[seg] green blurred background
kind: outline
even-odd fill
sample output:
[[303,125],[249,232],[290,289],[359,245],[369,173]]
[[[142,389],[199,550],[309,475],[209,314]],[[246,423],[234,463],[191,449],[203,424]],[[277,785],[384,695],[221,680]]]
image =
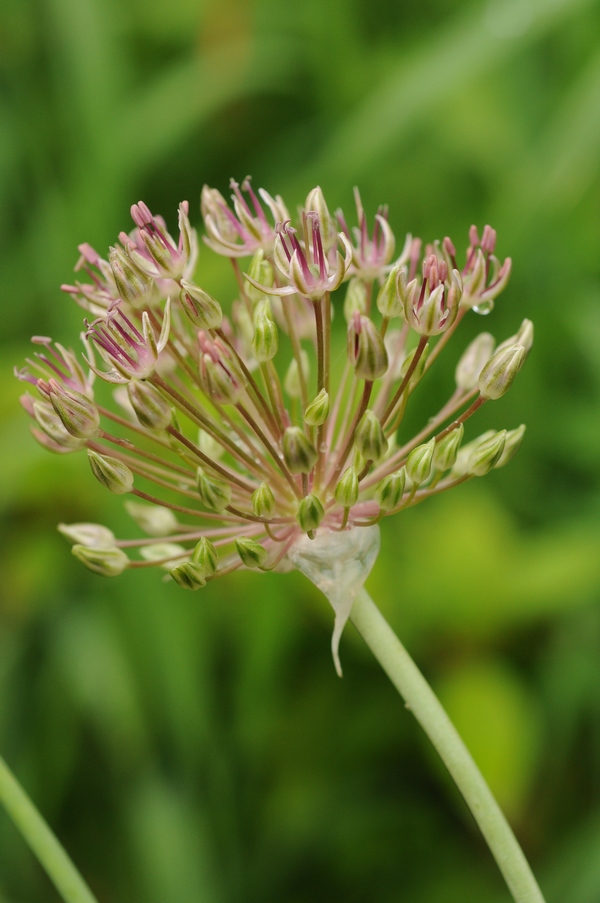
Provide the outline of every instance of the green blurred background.
[[[386,201],[399,242],[407,229],[429,240],[449,234],[462,249],[471,222],[497,227],[499,255],[514,258],[513,281],[487,320],[471,315],[423,388],[418,423],[446,396],[458,355],[477,331],[490,328],[500,340],[514,332],[525,315],[536,322],[536,344],[510,395],[480,412],[477,431],[528,424],[525,445],[511,466],[383,524],[383,552],[368,585],[447,706],[511,820],[551,903],[599,903],[600,895],[600,22],[599,0],[492,0],[485,2],[358,0],[3,0],[0,10],[0,368],[0,556],[0,749],[72,854],[101,903],[215,903],[404,900],[414,903],[506,903],[509,897],[470,817],[415,724],[350,626],[341,642],[345,679],[338,681],[328,652],[332,615],[323,599],[297,575],[233,575],[192,596],[161,582],[159,573],[134,572],[108,582],[83,570],[55,530],[56,521],[98,521],[129,530],[119,502],[91,481],[85,458],[48,456],[30,438],[11,368],[22,361],[34,332],[75,344],[82,314],[59,293],[59,283],[71,280],[77,244],[86,240],[103,252],[129,221],[129,205],[142,197],[174,226],[177,202],[188,197],[197,225],[199,189],[205,181],[225,192],[230,175],[283,194],[292,210],[318,181],[330,203],[352,211],[352,186],[359,183],[367,211]],[[59,899],[4,813],[0,813],[0,903],[42,903]],[[222,298],[232,297],[228,268],[205,249],[199,273]]]

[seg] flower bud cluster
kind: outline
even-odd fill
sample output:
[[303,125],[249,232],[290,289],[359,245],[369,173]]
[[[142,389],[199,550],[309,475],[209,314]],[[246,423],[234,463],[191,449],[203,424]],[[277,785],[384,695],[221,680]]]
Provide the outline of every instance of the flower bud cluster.
[[[204,288],[204,272],[187,201],[179,206],[175,238],[142,201],[132,206],[133,230],[120,233],[104,259],[89,244],[80,245],[76,270],[81,281],[62,287],[86,313],[82,357],[45,337],[34,337],[35,352],[16,376],[30,385],[21,399],[37,442],[59,455],[85,450],[95,479],[113,494],[126,496],[126,511],[146,537],[121,541],[105,526],[83,523],[59,526],[79,561],[96,573],[113,577],[130,567],[160,567],[178,587],[196,591],[214,578],[241,567],[269,570],[281,564],[303,533],[316,541],[327,532],[358,529],[507,463],[519,448],[525,429],[491,431],[463,444],[469,418],[485,403],[501,398],[511,387],[533,344],[533,325],[526,319],[514,335],[497,345],[490,332],[481,332],[455,359],[455,388],[438,414],[423,413],[421,430],[410,440],[398,432],[411,397],[468,312],[488,313],[510,275],[510,260],[498,263],[494,229],[471,229],[464,264],[449,238],[426,246],[409,234],[398,257],[387,207],[381,206],[369,224],[359,192],[355,190],[356,224],[349,226],[341,209],[332,214],[320,186],[310,191],[294,225],[281,197],[254,190],[249,179],[231,183],[231,205],[216,188],[203,187],[201,201],[206,247],[231,261],[238,278],[237,297],[216,299]],[[346,322],[346,352],[341,361],[331,351],[335,312]],[[95,399],[95,379],[110,386],[117,406],[105,406]]]

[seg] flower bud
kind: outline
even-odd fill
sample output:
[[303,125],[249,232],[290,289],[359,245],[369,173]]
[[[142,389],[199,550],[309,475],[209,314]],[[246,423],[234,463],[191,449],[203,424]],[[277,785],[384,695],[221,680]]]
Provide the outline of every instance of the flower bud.
[[72,389],[66,389],[55,380],[51,378],[46,384],[43,380],[38,380],[38,387],[49,399],[52,406],[68,433],[76,438],[81,439],[89,438],[96,434],[100,423],[100,417],[96,405],[85,395]]
[[114,533],[110,530],[102,525],[91,523],[61,524],[56,528],[69,542],[87,547],[102,548],[110,548],[116,544],[116,539]]
[[202,453],[213,460],[218,460],[224,455],[224,449],[220,442],[214,439],[209,433],[204,430],[199,429],[198,433],[197,446]]
[[253,492],[251,501],[252,503],[252,509],[255,516],[268,519],[274,515],[276,508],[276,503],[274,495],[270,487],[266,482],[262,482],[260,486]]
[[[274,274],[273,269],[269,261],[264,259],[264,252],[261,247],[252,258],[248,272],[248,276],[258,284],[270,288],[274,282]],[[246,279],[246,294],[254,304],[255,303],[265,299],[266,295],[248,281]]]
[[[299,369],[297,359],[293,358],[290,364],[284,380],[284,389],[290,398],[301,398]],[[303,348],[300,353],[300,359],[303,373],[306,383],[308,381],[310,370],[308,355]]]
[[388,356],[383,339],[371,319],[356,312],[348,327],[347,338],[347,348],[348,356],[357,377],[370,381],[377,379],[386,372],[388,365]]
[[425,482],[430,475],[431,471],[435,446],[435,437],[427,443],[419,446],[409,453],[406,463],[406,474],[412,483],[418,486]]
[[343,311],[345,320],[349,323],[353,318],[355,312],[361,315],[365,315],[367,311],[367,289],[363,280],[358,277],[352,277],[349,281],[345,297]]
[[[47,446],[57,451],[69,451],[78,449],[83,447],[83,441],[76,438],[66,430],[61,420],[49,403],[34,400],[32,407],[34,416],[37,423],[50,442],[56,445],[56,450],[50,445]],[[41,434],[36,435],[37,431],[33,431],[33,433],[40,443],[46,445],[43,439]]]
[[257,361],[264,362],[271,360],[276,354],[278,350],[278,331],[275,322],[265,313],[259,313],[255,316],[254,323],[254,333],[252,343],[252,351]]
[[141,547],[140,552],[141,556],[146,560],[160,565],[164,570],[169,571],[173,565],[174,561],[186,559],[189,551],[179,544],[167,542],[160,542]]
[[192,562],[183,562],[169,571],[170,575],[177,584],[182,588],[194,591],[206,585],[206,581],[204,573],[200,566]]
[[197,327],[204,330],[219,329],[222,323],[222,312],[220,304],[207,293],[193,283],[183,279],[181,281],[182,289],[179,296],[182,307],[191,322]]
[[468,474],[475,476],[484,476],[498,464],[502,456],[504,450],[507,433],[505,429],[494,434],[489,438],[480,443],[471,454],[468,461]]
[[456,367],[455,376],[457,387],[466,391],[470,391],[477,386],[477,382],[482,369],[490,359],[494,351],[495,339],[490,333],[482,332],[467,346]]
[[357,427],[355,434],[355,446],[367,461],[379,461],[386,453],[388,446],[388,442],[383,432],[380,421],[376,415],[372,410],[368,409],[363,415]]
[[152,293],[154,285],[153,278],[134,262],[128,249],[123,249],[119,247],[111,247],[109,253],[109,263],[120,298],[135,307],[139,307],[143,305]]
[[464,433],[464,427],[461,422],[460,425],[447,434],[440,442],[436,443],[433,456],[433,468],[442,473],[452,468],[456,461],[459,449]]
[[165,429],[172,423],[172,409],[167,401],[154,386],[145,381],[133,379],[127,384],[127,392],[129,400],[141,425],[150,430],[160,431]]
[[124,504],[125,509],[135,522],[144,532],[150,536],[164,536],[175,532],[178,527],[178,521],[174,514],[171,510],[158,505],[146,504],[130,501],[126,501]]
[[322,191],[319,185],[310,191],[306,199],[304,209],[307,213],[313,211],[318,214],[321,231],[324,250],[328,251],[337,243],[337,233],[335,222],[331,216]]
[[192,553],[191,561],[200,568],[205,576],[214,576],[217,570],[218,564],[218,553],[213,543],[205,537],[201,537]]
[[284,459],[291,473],[297,474],[302,473],[309,473],[316,462],[318,457],[318,453],[303,431],[298,427],[288,427],[284,432],[282,444]]
[[400,268],[397,264],[389,273],[386,280],[378,292],[376,304],[380,312],[387,319],[403,316],[403,306],[398,287],[398,283]]
[[264,547],[255,541],[249,538],[243,537],[239,539],[235,539],[235,545],[239,556],[245,566],[249,568],[262,568],[265,564],[268,557],[268,552]]
[[243,391],[243,385],[235,373],[220,360],[215,361],[210,354],[205,353],[201,355],[200,375],[206,392],[210,399],[217,405],[234,404],[238,402]]
[[232,492],[230,484],[223,481],[207,475],[201,468],[198,468],[197,475],[197,487],[200,498],[205,507],[214,512],[220,513],[230,504]]
[[495,465],[495,468],[503,467],[505,464],[509,463],[516,454],[521,446],[526,427],[523,423],[517,428],[506,433],[506,439],[503,452],[500,458]]
[[374,496],[376,502],[383,511],[390,511],[395,509],[401,504],[406,482],[406,471],[404,467],[399,470],[385,477],[378,485],[375,491]]
[[353,466],[349,466],[344,473],[338,483],[335,489],[335,499],[338,504],[345,508],[350,508],[357,503],[359,492],[359,485],[357,469]]
[[[410,379],[410,386],[412,387],[416,385],[423,375],[426,363],[429,353],[429,344],[426,344],[420,356],[417,364]],[[404,378],[410,368],[418,348],[416,347],[405,357],[400,368],[398,379]]]
[[330,406],[330,400],[328,392],[323,387],[313,401],[308,404],[304,412],[304,421],[308,426],[315,427],[322,425],[328,418]]
[[297,513],[297,521],[304,532],[309,533],[314,530],[317,529],[323,519],[325,513],[322,504],[316,495],[309,494],[299,502]]
[[91,450],[88,450],[88,459],[93,473],[100,483],[104,485],[110,491],[116,494],[125,494],[131,491],[134,483],[134,478],[130,469],[122,462],[114,457],[101,455]]
[[521,368],[527,356],[527,350],[522,345],[512,345],[497,351],[484,367],[479,376],[478,385],[481,396],[486,399],[497,399],[506,393],[510,387],[516,375]]
[[533,344],[534,336],[534,326],[531,320],[524,319],[517,333],[513,336],[503,342],[499,345],[497,350],[499,351],[512,345],[522,345],[528,353]]
[[123,572],[129,565],[129,560],[126,554],[120,549],[116,547],[94,547],[78,544],[72,546],[72,554],[82,562],[87,568],[95,573],[108,577],[117,576]]

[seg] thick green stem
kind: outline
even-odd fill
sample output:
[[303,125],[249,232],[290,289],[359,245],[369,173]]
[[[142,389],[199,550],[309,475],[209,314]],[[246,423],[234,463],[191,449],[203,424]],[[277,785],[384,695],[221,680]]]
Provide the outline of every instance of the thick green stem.
[[0,800],[45,870],[66,903],[98,903],[73,864],[62,846],[10,771],[3,759],[0,756]]
[[363,589],[357,596],[349,617],[430,739],[456,783],[484,836],[516,903],[544,903],[544,899],[525,857],[510,827],[473,759],[431,688],[367,592]]

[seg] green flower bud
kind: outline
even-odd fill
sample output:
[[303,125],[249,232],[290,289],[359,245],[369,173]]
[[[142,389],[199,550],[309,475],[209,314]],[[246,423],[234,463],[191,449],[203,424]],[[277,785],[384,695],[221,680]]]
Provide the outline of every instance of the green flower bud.
[[310,473],[317,460],[318,454],[312,443],[308,439],[300,427],[288,427],[284,432],[282,444],[284,459],[291,473]]
[[385,454],[388,447],[388,443],[378,418],[372,410],[368,409],[363,415],[357,427],[355,435],[355,446],[367,461],[379,461]]
[[150,536],[164,536],[176,532],[178,525],[177,519],[171,510],[157,505],[140,503],[132,501],[126,501],[124,504],[125,509],[135,522],[144,532]]
[[435,448],[435,437],[427,443],[419,446],[409,453],[406,463],[406,473],[411,482],[418,486],[425,482],[430,476]]
[[219,329],[222,323],[222,310],[220,304],[207,293],[193,283],[183,279],[181,281],[182,289],[179,296],[181,304],[190,321],[197,327],[204,330]]
[[132,379],[127,386],[129,400],[141,425],[151,430],[165,430],[172,420],[172,408],[166,400],[152,385],[145,381]]
[[388,355],[383,339],[370,318],[355,313],[349,325],[347,335],[347,348],[348,356],[357,377],[370,381],[380,378],[386,372],[388,365]]
[[526,359],[527,353],[526,349],[520,345],[512,345],[497,351],[481,371],[478,381],[478,386],[482,397],[488,399],[498,399],[507,392]]
[[214,576],[217,570],[218,564],[218,553],[213,543],[205,537],[201,537],[192,553],[191,561],[200,568],[205,576]]
[[481,476],[485,475],[499,463],[503,453],[506,441],[507,431],[503,430],[493,434],[493,435],[479,444],[470,455],[468,462],[468,473],[474,476]]
[[47,395],[55,411],[67,432],[76,438],[81,439],[89,438],[96,434],[100,423],[100,416],[96,405],[85,395],[77,391],[65,388],[54,379],[50,379],[46,384],[41,379],[38,385]]
[[263,568],[268,557],[268,552],[264,547],[255,541],[249,538],[243,537],[239,539],[235,539],[235,545],[239,556],[245,566],[249,568]]
[[404,467],[399,470],[385,477],[378,485],[375,491],[374,496],[376,502],[383,511],[390,511],[395,509],[401,504],[406,482],[406,471]]
[[169,571],[170,575],[177,584],[182,588],[194,591],[206,585],[206,580],[202,568],[198,565],[191,562],[183,562]]
[[101,525],[91,523],[61,524],[56,529],[69,541],[73,543],[88,547],[103,548],[110,548],[116,544],[116,539],[114,533],[107,528]]
[[208,354],[203,354],[201,358],[200,374],[206,393],[216,405],[235,404],[239,401],[243,388],[241,380],[220,360],[216,361]]
[[205,507],[211,511],[219,513],[223,511],[231,502],[232,489],[230,484],[216,478],[208,475],[200,468],[198,468],[197,475],[197,487],[200,498]]
[[506,433],[506,439],[503,452],[495,467],[496,468],[502,467],[511,461],[518,451],[522,443],[526,427],[523,423],[517,428]]
[[297,519],[300,526],[304,532],[308,533],[316,529],[323,519],[325,513],[322,504],[316,495],[310,493],[299,502],[297,513]]
[[490,333],[483,332],[476,337],[467,347],[460,359],[456,368],[455,375],[457,387],[466,391],[470,391],[477,386],[479,376],[484,366],[490,359],[494,351],[495,339]]
[[[410,382],[410,386],[412,387],[417,384],[423,375],[425,366],[429,353],[429,344],[427,344],[424,349],[414,370]],[[406,357],[402,363],[399,374],[399,378],[403,379],[411,365],[417,350],[416,346]]]
[[468,473],[468,465],[470,456],[480,444],[496,434],[496,430],[488,430],[470,442],[461,447],[458,453],[456,461],[452,468],[450,476],[453,480],[464,476]]
[[[37,423],[45,435],[56,444],[58,451],[62,450],[69,451],[82,448],[84,444],[82,440],[76,438],[66,430],[62,421],[50,404],[38,400],[34,400],[32,406],[33,415]],[[46,445],[40,433],[36,437],[40,443]],[[52,445],[47,445],[53,450]],[[33,431],[35,436],[37,431]]]
[[101,455],[88,449],[88,459],[94,476],[110,491],[116,494],[126,494],[132,490],[134,482],[134,478],[132,473],[128,467],[121,461],[113,457]]
[[175,561],[187,558],[189,552],[182,546],[175,543],[163,542],[165,543],[156,543],[141,547],[140,552],[141,556],[146,560],[155,563],[159,563],[164,570],[168,571],[172,568]]
[[433,456],[433,467],[436,471],[443,472],[451,469],[455,464],[464,433],[464,427],[461,422],[459,426],[454,429],[443,438],[440,442],[436,443]]
[[153,292],[154,284],[154,279],[134,261],[128,248],[111,247],[109,251],[109,262],[117,290],[120,298],[129,303],[134,307],[140,307],[146,302]]
[[[248,272],[248,276],[256,282],[265,287],[271,287],[274,282],[274,274],[273,269],[269,261],[264,259],[264,251],[260,248],[252,259]],[[249,282],[247,281],[245,286],[247,295],[251,301],[255,303],[263,300],[267,296]]]
[[[290,364],[284,380],[284,389],[290,398],[301,398],[300,381],[298,363],[294,357]],[[306,352],[303,348],[300,353],[300,357],[303,375],[307,383],[310,371],[309,359]]]
[[307,196],[304,208],[306,212],[313,211],[318,214],[324,250],[328,251],[337,243],[337,231],[335,222],[330,213],[320,186],[316,186]]
[[254,319],[254,334],[252,342],[252,351],[257,361],[264,362],[271,360],[276,354],[278,350],[278,331],[275,323],[266,313],[258,313]]
[[497,350],[499,351],[511,345],[522,345],[528,353],[533,344],[534,336],[534,326],[531,320],[524,319],[517,333],[506,340],[499,345]]
[[276,503],[274,495],[270,487],[266,482],[262,482],[260,486],[253,492],[251,501],[253,512],[256,516],[268,519],[272,517],[276,509]]
[[348,324],[352,320],[355,312],[361,315],[365,315],[367,310],[367,289],[363,280],[358,277],[352,277],[349,281],[345,297],[343,310],[344,318]]
[[304,414],[304,421],[308,426],[315,427],[322,425],[328,418],[330,407],[330,396],[323,387],[314,400],[307,405]]
[[400,267],[397,265],[393,267],[379,291],[376,303],[378,308],[382,315],[388,319],[403,316],[403,306],[398,287],[398,280]]
[[129,565],[129,560],[126,554],[120,549],[116,547],[94,547],[78,544],[72,546],[72,554],[82,562],[87,568],[95,573],[108,577],[117,576],[123,572]]
[[345,508],[350,508],[357,503],[359,492],[359,488],[358,473],[356,467],[351,466],[344,472],[335,489],[335,499],[338,504]]

